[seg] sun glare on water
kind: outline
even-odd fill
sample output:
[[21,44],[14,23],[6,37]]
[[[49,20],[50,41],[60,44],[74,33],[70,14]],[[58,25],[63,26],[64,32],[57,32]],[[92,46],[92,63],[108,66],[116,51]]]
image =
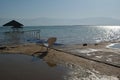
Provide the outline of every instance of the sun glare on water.
[[120,26],[100,26],[100,27],[108,29],[120,29]]

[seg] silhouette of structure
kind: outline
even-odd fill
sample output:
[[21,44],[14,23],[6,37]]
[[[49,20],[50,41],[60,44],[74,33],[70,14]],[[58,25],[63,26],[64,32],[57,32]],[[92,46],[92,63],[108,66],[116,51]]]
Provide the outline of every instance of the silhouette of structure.
[[12,26],[12,28],[22,28],[23,25],[24,27],[24,25],[14,20],[11,21],[3,25],[4,26]]

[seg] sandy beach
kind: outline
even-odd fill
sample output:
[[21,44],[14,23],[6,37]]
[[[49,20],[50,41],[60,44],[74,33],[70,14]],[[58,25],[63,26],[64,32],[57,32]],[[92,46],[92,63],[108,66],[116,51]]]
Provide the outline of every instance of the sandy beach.
[[[109,42],[103,42],[105,43],[93,44],[88,44],[87,46],[79,45],[70,46],[66,46],[66,48],[59,47],[55,47],[55,46],[51,49],[50,49],[48,53],[44,58],[43,56],[43,60],[49,63],[50,63],[61,65],[65,65],[63,66],[67,65],[72,66],[74,68],[75,66],[79,66],[90,71],[100,75],[106,75],[111,77],[111,79],[117,80],[119,80],[120,78],[120,50],[118,49],[119,50],[108,48],[105,47],[109,44],[111,43]],[[28,44],[27,44],[12,46],[7,46],[5,49],[1,50],[0,49],[0,53],[5,53],[9,54],[10,53],[15,54],[19,54],[32,55],[34,53],[39,52],[43,52],[47,49],[46,48],[38,44],[32,43]],[[111,59],[113,59],[113,62],[106,62],[106,58],[107,60],[109,55],[110,56],[111,55],[116,55],[116,57],[112,57]],[[80,53],[82,54],[77,55],[75,54],[79,52]],[[37,56],[41,54],[42,53],[39,53],[34,56]],[[73,76],[77,76],[80,74],[77,74]],[[84,52],[88,54],[83,54]],[[81,50],[81,52],[78,51]],[[92,55],[93,53],[94,55],[94,56]],[[105,57],[100,57],[103,56]],[[77,52],[75,52],[76,50]],[[109,64],[106,64],[107,63]],[[111,65],[112,64],[114,65]],[[115,79],[114,78],[115,76]]]
[[120,0],[28,0],[1,0],[0,3],[0,80],[120,80],[120,8]]

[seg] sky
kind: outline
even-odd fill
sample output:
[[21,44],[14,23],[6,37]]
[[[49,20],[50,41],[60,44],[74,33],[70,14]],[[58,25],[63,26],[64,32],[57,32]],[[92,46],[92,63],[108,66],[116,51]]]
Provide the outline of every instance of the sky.
[[[92,24],[96,23],[101,24],[97,22],[102,22],[100,23],[105,24],[119,24],[120,20],[120,0],[0,0],[0,21],[0,25],[3,25],[4,22],[8,22],[6,21],[1,21],[1,20],[5,18],[10,19],[17,19],[21,20],[24,24],[37,25],[44,24],[42,25],[51,24],[68,24]],[[103,18],[107,18],[108,22],[106,23],[103,20],[96,21],[95,19],[93,20],[95,21],[90,22],[91,20],[88,21],[84,20],[83,23],[82,22],[81,20],[79,21],[74,20],[77,19],[84,19],[91,18],[97,18],[95,17]],[[109,21],[109,18],[116,19],[119,21],[113,20]],[[40,20],[40,18],[43,19],[45,20]],[[66,21],[62,21],[65,19],[66,19]],[[57,19],[61,19],[62,20],[57,20]],[[25,20],[26,19],[28,20]],[[69,21],[70,20],[72,21]]]
[[120,19],[120,0],[0,0],[0,17],[3,18],[36,18],[43,17],[54,18],[71,19],[76,19],[92,17],[110,17],[118,19]]

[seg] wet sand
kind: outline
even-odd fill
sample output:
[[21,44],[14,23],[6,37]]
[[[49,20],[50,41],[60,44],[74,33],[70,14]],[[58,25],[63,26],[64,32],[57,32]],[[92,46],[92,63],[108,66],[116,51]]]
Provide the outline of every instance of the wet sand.
[[[105,54],[114,55],[114,54],[118,56],[119,56],[120,55],[120,50],[106,48],[106,45],[110,44],[110,42],[103,42],[105,43],[93,44],[88,44],[87,46],[79,45],[74,45],[62,47],[55,47],[54,45],[54,48],[49,50],[48,54],[44,57],[43,56],[43,60],[49,63],[53,63],[64,66],[72,66],[70,67],[74,68],[78,66],[82,68],[83,70],[87,70],[92,76],[87,77],[92,79],[91,80],[95,80],[92,78],[90,77],[96,77],[94,76],[98,77],[95,79],[96,80],[98,79],[97,78],[101,78],[99,79],[98,80],[102,80],[102,79],[106,78],[106,80],[119,80],[120,78],[120,68],[118,67],[112,66],[104,63],[102,63],[82,57],[78,56],[79,55],[75,55],[73,54],[79,53],[83,56],[87,56],[92,59],[99,60],[102,60],[104,62],[106,58],[102,58],[100,59],[100,56],[105,56],[103,55],[109,56]],[[16,53],[20,54],[24,54],[31,55],[36,52],[44,52],[46,49],[47,48],[40,46],[42,45],[34,44],[35,43],[31,44],[33,43],[29,44],[20,45],[12,46],[7,46],[5,49],[1,50],[0,49],[0,53],[6,53],[10,54],[8,53],[16,54]],[[98,51],[95,51],[89,52],[86,54],[83,54],[81,51],[80,53],[79,50],[86,50],[87,49],[94,49]],[[80,78],[80,72],[74,71],[77,72],[73,74],[72,73],[71,78]],[[115,61],[115,60],[113,61],[117,62],[118,61],[118,63],[116,64],[116,62],[115,64],[119,66],[120,63],[119,62],[120,60],[119,60],[120,57],[117,58],[119,59]],[[88,54],[90,55],[92,54],[94,53],[94,57],[93,55],[92,56],[88,56],[89,55]],[[79,51],[77,52],[75,52],[77,50]],[[95,56],[98,56],[98,58],[96,57]],[[36,57],[38,55],[37,53]],[[116,58],[115,56],[114,59]],[[86,51],[82,51],[84,52]],[[38,53],[40,54],[42,53]],[[113,65],[114,63],[112,63]]]

